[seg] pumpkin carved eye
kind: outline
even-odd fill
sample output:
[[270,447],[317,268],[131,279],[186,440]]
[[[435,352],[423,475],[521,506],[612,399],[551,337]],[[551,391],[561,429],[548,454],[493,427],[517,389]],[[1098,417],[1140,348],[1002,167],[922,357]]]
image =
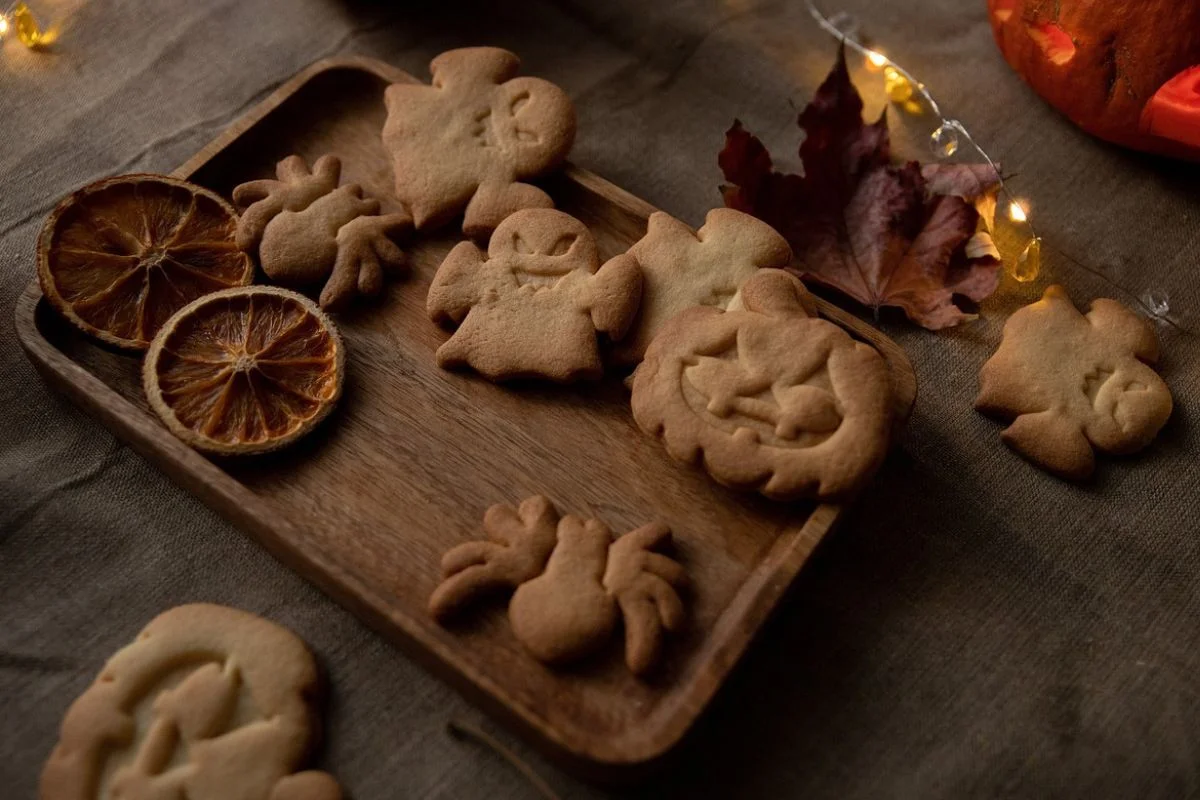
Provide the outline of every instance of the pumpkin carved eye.
[[1059,66],[1065,65],[1073,59],[1076,53],[1076,45],[1068,33],[1060,26],[1054,23],[1046,22],[1026,26],[1027,33],[1042,50],[1047,59],[1052,63]]
[[993,7],[993,15],[997,22],[1003,23],[1008,21],[1014,13],[1015,5],[1016,0],[996,0]]

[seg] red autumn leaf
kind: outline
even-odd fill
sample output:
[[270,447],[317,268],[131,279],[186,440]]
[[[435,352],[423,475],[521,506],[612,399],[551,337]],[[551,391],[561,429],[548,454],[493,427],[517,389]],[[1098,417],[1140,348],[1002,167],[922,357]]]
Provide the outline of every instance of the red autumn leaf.
[[852,85],[842,52],[835,67],[797,120],[806,135],[799,148],[804,175],[778,173],[765,146],[736,120],[717,159],[728,184],[721,188],[726,205],[766,220],[790,241],[798,261],[789,269],[804,278],[832,287],[877,310],[888,305],[901,308],[911,320],[929,329],[946,328],[971,318],[952,302],[956,294],[977,302],[989,296],[998,285],[1000,264],[985,233],[975,237],[982,209],[990,228],[999,176],[988,166],[897,164],[892,162],[886,114],[873,124],[863,123],[861,97]]

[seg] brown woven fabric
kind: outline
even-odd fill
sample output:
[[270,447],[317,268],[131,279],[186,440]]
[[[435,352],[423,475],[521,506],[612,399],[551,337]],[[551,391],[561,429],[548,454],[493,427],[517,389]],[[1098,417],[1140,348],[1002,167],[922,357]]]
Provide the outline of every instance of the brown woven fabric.
[[[1086,138],[1046,107],[1008,70],[992,43],[981,0],[825,0],[827,9],[854,12],[887,52],[913,70],[1013,174],[1046,240],[1044,279],[1028,287],[1006,282],[974,325],[935,335],[887,317],[881,326],[908,349],[920,378],[919,400],[907,431],[856,514],[823,545],[770,628],[720,696],[676,765],[646,786],[646,795],[838,798],[1015,796],[1178,797],[1200,794],[1200,346],[1200,169],[1123,152]],[[291,627],[311,645],[330,678],[326,745],[318,759],[356,798],[533,796],[530,786],[498,758],[442,734],[448,717],[477,715],[462,699],[371,633],[44,386],[18,350],[9,321],[15,298],[32,276],[35,239],[42,220],[61,194],[102,175],[172,169],[297,69],[322,56],[353,52],[381,57],[423,76],[429,57],[451,46],[488,43],[519,51],[527,73],[554,79],[576,99],[580,131],[573,159],[694,225],[719,201],[715,155],[735,115],[780,154],[795,153],[794,104],[805,102],[832,62],[836,46],[814,26],[800,2],[739,2],[380,3],[303,0],[45,2],[31,3],[44,17],[74,6],[51,53],[31,54],[9,39],[0,54],[0,517],[0,795],[30,798],[64,710],[111,653],[161,610],[182,602],[211,601],[245,608]],[[997,344],[1005,314],[1036,297],[1050,280],[1064,283],[1077,303],[1107,295],[1134,306],[1152,289],[1169,295],[1170,321],[1157,323],[1177,410],[1154,447],[1134,458],[1103,460],[1094,483],[1073,487],[1041,473],[1000,445],[999,426],[972,411],[978,369]],[[566,797],[603,794],[533,760]],[[924,156],[923,129],[905,126],[898,151]],[[877,78],[870,78],[869,113],[882,108]]]

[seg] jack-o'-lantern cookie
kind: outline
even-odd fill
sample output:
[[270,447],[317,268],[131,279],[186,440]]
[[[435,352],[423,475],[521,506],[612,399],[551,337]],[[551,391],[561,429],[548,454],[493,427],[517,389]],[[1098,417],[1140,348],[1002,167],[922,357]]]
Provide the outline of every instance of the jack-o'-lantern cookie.
[[641,359],[653,338],[671,318],[685,309],[698,304],[724,310],[733,299],[739,286],[761,268],[787,266],[793,255],[786,240],[769,225],[749,215],[732,209],[718,208],[708,212],[705,223],[698,231],[663,212],[656,212],[649,217],[646,235],[627,251],[643,272],[643,297],[639,316],[629,335],[614,352],[615,359],[630,365]]
[[63,721],[60,738],[43,771],[40,788],[41,800],[98,800],[102,798],[188,798],[196,800],[341,800],[339,785],[326,772],[296,772],[313,742],[315,719],[312,703],[317,683],[316,665],[304,644],[292,632],[247,612],[215,605],[195,604],[173,608],[152,620],[131,643],[110,658],[91,687],[72,704]]
[[541,175],[563,163],[575,136],[575,113],[569,98],[558,86],[536,77],[516,77],[520,60],[511,52],[490,46],[446,51],[431,61],[432,84],[396,83],[385,91],[387,117],[382,140],[393,162],[397,196],[411,214],[417,229],[435,228],[465,210],[463,230],[469,237],[484,237],[512,212],[527,208],[553,208],[553,201],[542,190],[521,181]]
[[641,293],[641,274],[634,260],[623,254],[601,266],[595,241],[585,225],[567,214],[550,209],[529,209],[512,214],[493,232],[486,255],[470,242],[461,242],[447,256],[436,273],[427,298],[427,310],[434,322],[459,325],[455,334],[437,350],[438,365],[446,367],[468,366],[494,380],[522,377],[541,377],[557,381],[598,378],[603,372],[597,341],[598,332],[617,340],[626,332],[636,313]]
[[673,317],[658,333],[633,377],[631,403],[636,422],[646,433],[663,438],[670,455],[681,462],[704,465],[716,481],[735,488],[753,489],[772,499],[841,498],[859,489],[873,474],[885,457],[890,431],[891,388],[885,361],[872,347],[852,339],[843,329],[817,317],[812,299],[800,282],[781,270],[762,270],[745,283],[727,312],[711,307],[693,307]]
[[1001,435],[1004,442],[1035,464],[1061,477],[1078,480],[1091,476],[1095,465],[1093,447],[1114,454],[1133,453],[1149,444],[1169,418],[1173,404],[1169,388],[1150,366],[1158,360],[1159,347],[1153,328],[1117,301],[1097,298],[1086,315],[1079,313],[1061,286],[1050,286],[1039,301],[1016,311],[1006,322],[1000,347],[980,370],[981,389],[975,408],[1014,421]]

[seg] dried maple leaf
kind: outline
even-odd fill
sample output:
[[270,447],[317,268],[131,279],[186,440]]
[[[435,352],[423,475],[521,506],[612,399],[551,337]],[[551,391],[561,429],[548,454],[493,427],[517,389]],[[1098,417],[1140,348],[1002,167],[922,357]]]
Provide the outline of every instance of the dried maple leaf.
[[877,310],[883,306],[900,307],[913,321],[931,330],[949,327],[971,318],[952,302],[956,294],[977,302],[991,294],[998,284],[1000,263],[987,231],[976,233],[982,216],[990,229],[999,177],[990,166],[893,164],[885,112],[873,125],[862,121],[862,99],[852,84],[842,51],[834,68],[797,121],[806,134],[799,149],[804,175],[775,172],[768,149],[736,120],[717,159],[729,185],[721,187],[726,205],[766,220],[789,240],[797,257],[794,273],[838,290]]

